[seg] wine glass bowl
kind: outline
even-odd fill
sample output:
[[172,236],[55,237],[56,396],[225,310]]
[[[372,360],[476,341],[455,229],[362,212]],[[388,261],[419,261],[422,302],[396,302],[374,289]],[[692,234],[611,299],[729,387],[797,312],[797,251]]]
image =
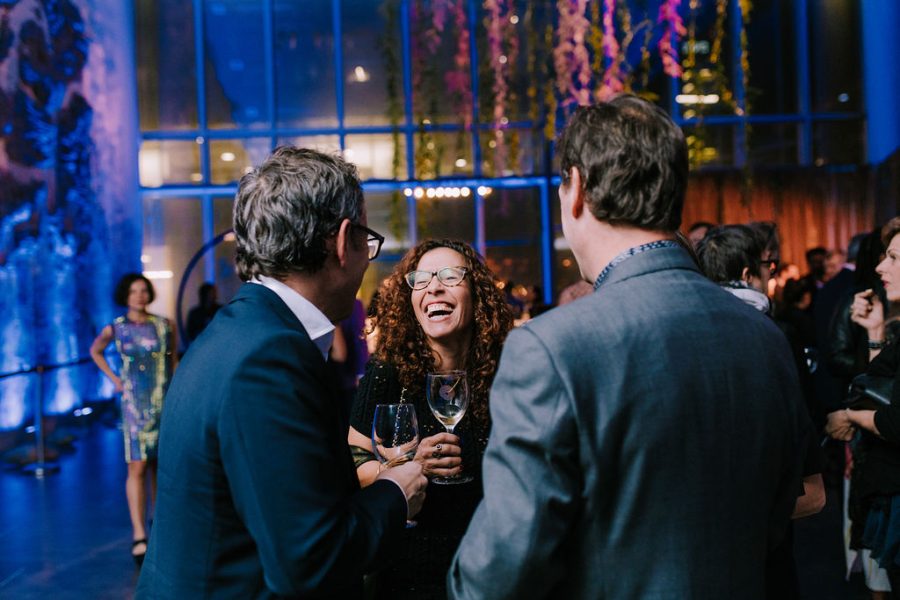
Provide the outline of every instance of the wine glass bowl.
[[[375,410],[371,437],[373,452],[385,469],[401,465],[414,459],[420,440],[416,411],[414,406],[410,404],[377,404]],[[407,528],[415,527],[417,523],[408,519],[406,523]]]
[[414,405],[408,404],[378,404],[375,410],[371,437],[372,441],[373,452],[385,468],[395,467],[414,459],[419,442],[419,435],[417,418]]
[[[469,399],[469,388],[465,370],[454,370],[438,373],[429,373],[426,377],[426,395],[428,404],[435,418],[444,426],[448,433],[453,433],[456,426],[465,414]],[[473,477],[469,475],[458,475],[451,477],[436,477],[431,480],[437,484],[460,484],[472,481]]]

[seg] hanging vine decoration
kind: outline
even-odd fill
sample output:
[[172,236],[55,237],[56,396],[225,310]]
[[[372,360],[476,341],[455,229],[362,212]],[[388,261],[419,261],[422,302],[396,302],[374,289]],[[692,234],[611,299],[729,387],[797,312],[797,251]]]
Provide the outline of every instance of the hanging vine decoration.
[[551,23],[545,27],[544,36],[544,46],[551,49],[547,59],[544,63],[543,71],[544,77],[544,103],[546,107],[546,115],[543,133],[545,140],[554,140],[556,136],[557,113],[559,106],[557,96],[555,92],[556,84],[556,76],[553,72],[554,57],[553,48],[555,48],[554,41],[554,29]]
[[[744,92],[743,106],[738,107],[740,116],[749,116],[751,105],[749,84],[750,80],[749,45],[748,46],[747,28],[750,22],[752,6],[751,0],[739,0],[739,6],[742,16],[742,26],[740,36],[740,44],[742,75],[742,80]],[[751,206],[754,181],[752,162],[749,158],[749,142],[751,134],[751,125],[746,121],[744,126],[743,147],[745,159],[742,171],[742,183],[741,192],[742,202],[749,210]]]
[[[683,92],[688,93],[700,92],[702,88],[701,74],[697,64],[697,14],[701,0],[691,0],[689,5],[690,11],[690,17],[687,29],[687,55],[682,63],[682,74]],[[714,159],[717,155],[716,149],[706,145],[707,132],[703,122],[704,111],[701,103],[698,110],[693,108],[685,111],[684,117],[689,118],[697,117],[697,123],[686,136],[689,160],[692,167],[697,167]]]
[[603,29],[601,5],[598,1],[590,3],[590,32],[589,37],[592,54],[592,58],[591,67],[592,73],[598,74],[603,72],[604,66],[603,41]]
[[490,119],[493,125],[493,134],[489,142],[490,170],[494,175],[502,175],[509,164],[510,152],[506,139],[505,130],[509,122],[507,114],[511,96],[509,84],[513,65],[517,59],[518,51],[518,42],[511,19],[514,15],[511,0],[485,0],[483,5],[486,12],[486,24],[489,61],[493,83],[491,89],[493,104]]
[[454,112],[458,117],[461,128],[456,137],[454,159],[466,161],[466,166],[471,165],[470,145],[467,141],[467,132],[471,132],[472,126],[472,104],[473,100],[470,70],[471,61],[470,46],[470,39],[465,7],[465,0],[455,0],[450,8],[452,12],[454,30],[456,37],[456,48],[453,61],[453,68],[445,74],[444,78]]
[[658,20],[664,29],[658,46],[664,72],[668,77],[677,78],[682,77],[682,69],[678,61],[677,41],[679,36],[684,36],[687,32],[678,11],[682,0],[663,0],[660,6]]
[[559,15],[559,20],[556,37],[557,41],[554,51],[554,63],[556,75],[557,90],[563,98],[562,105],[567,108],[573,105],[586,105],[590,103],[590,86],[592,79],[590,55],[584,42],[591,25],[585,15],[587,0],[558,0],[557,4]]
[[[520,170],[520,156],[521,152],[520,135],[518,129],[508,129],[508,123],[517,115],[518,98],[517,85],[511,85],[509,89],[507,101],[508,107],[505,111],[504,120],[500,125],[506,130],[505,135],[508,139],[509,148],[508,155],[508,160],[502,167],[501,172],[505,174],[512,174]],[[508,81],[515,82],[520,48],[517,27],[519,20],[516,10],[514,0],[508,0],[507,11],[504,21],[504,35],[507,59],[507,73]]]
[[616,37],[615,25],[616,5],[616,0],[604,0],[603,27],[603,46],[606,68],[603,74],[601,85],[596,94],[596,100],[605,101],[624,90],[623,75],[619,58],[621,47]]
[[[443,0],[437,0],[429,4],[421,0],[416,0],[410,4],[410,16],[413,34],[410,39],[412,67],[412,85],[414,97],[414,117],[418,127],[415,151],[415,172],[417,177],[423,179],[432,179],[439,176],[442,149],[436,137],[429,128],[438,111],[438,77],[435,56],[441,40],[447,13],[443,8]],[[416,94],[420,96],[416,102]]]
[[[387,102],[387,115],[390,126],[393,149],[391,168],[391,175],[394,180],[401,180],[401,170],[403,159],[403,149],[401,143],[401,124],[404,114],[403,104],[401,96],[402,80],[402,64],[399,47],[400,33],[400,21],[399,0],[385,0],[379,8],[386,24],[384,33],[379,37],[379,46],[385,66]],[[406,208],[405,199],[399,191],[394,191],[391,196],[389,228],[396,239],[403,239],[405,230]]]
[[540,121],[540,104],[538,98],[538,86],[540,79],[540,74],[537,66],[541,56],[541,49],[534,16],[534,3],[529,3],[523,16],[523,24],[526,34],[527,55],[526,60],[526,73],[528,85],[526,92],[528,103],[528,116],[533,128],[537,128]]
[[709,58],[710,62],[714,67],[713,75],[719,97],[720,103],[727,105],[734,114],[738,114],[733,94],[728,84],[728,80],[725,70],[725,65],[722,59],[722,50],[725,32],[725,22],[727,14],[727,9],[729,0],[717,0],[716,7],[716,20],[714,26],[714,36]]
[[[638,76],[631,75],[631,87],[637,95],[651,102],[657,102],[659,99],[659,95],[649,90],[650,62],[651,57],[650,44],[653,34],[653,29],[649,21],[645,21],[642,25],[644,29],[643,39],[640,50],[641,59],[636,69]],[[638,81],[636,86],[634,81]]]

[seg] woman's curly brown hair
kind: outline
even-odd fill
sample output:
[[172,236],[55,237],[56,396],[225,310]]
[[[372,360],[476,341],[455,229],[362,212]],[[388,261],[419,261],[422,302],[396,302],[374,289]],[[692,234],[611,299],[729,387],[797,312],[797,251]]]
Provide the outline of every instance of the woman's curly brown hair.
[[429,251],[443,247],[456,251],[465,258],[467,270],[465,280],[471,291],[473,307],[473,331],[464,367],[467,372],[472,398],[470,409],[477,421],[486,423],[489,417],[487,400],[505,339],[513,324],[512,314],[492,272],[484,265],[479,255],[466,243],[449,239],[422,241],[407,252],[380,288],[378,309],[373,322],[380,332],[374,357],[395,366],[401,385],[406,388],[408,394],[424,394],[425,375],[437,369],[436,358],[414,313],[411,300],[412,291],[404,279],[405,274],[416,269],[421,258]]

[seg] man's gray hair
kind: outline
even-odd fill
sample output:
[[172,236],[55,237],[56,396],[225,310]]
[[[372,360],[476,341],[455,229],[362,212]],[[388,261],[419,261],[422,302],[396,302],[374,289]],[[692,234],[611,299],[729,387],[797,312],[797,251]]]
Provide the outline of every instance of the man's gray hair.
[[242,177],[234,203],[233,226],[236,238],[236,266],[238,275],[244,282],[259,275],[281,278],[291,272],[315,273],[324,265],[327,254],[326,240],[336,233],[344,218],[358,224],[363,212],[364,200],[357,168],[341,158],[313,150],[284,146],[279,148],[257,168]]

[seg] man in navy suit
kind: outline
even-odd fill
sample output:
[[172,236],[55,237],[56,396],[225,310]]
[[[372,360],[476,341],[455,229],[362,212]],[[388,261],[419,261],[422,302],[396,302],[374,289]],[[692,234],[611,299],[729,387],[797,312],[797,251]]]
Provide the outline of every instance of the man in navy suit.
[[363,576],[403,533],[405,521],[421,508],[426,481],[415,461],[383,472],[374,484],[360,491],[346,437],[349,410],[326,363],[335,323],[349,316],[368,261],[376,257],[384,238],[367,228],[364,201],[356,168],[340,159],[309,150],[283,147],[241,180],[234,206],[237,271],[245,283],[231,302],[220,310],[201,338],[192,345],[169,388],[162,418],[156,516],[137,592],[137,598],[187,598],[352,597],[361,593]]
[[585,279],[593,284],[595,292],[534,319],[509,334],[491,392],[492,433],[483,462],[484,497],[471,522],[447,577],[450,598],[548,598],[763,599],[766,554],[784,535],[800,486],[801,443],[806,429],[797,376],[787,342],[771,320],[719,288],[700,273],[690,254],[673,238],[680,224],[688,173],[687,150],[682,132],[657,106],[632,96],[620,96],[607,103],[577,109],[557,144],[563,178],[559,190],[563,231]]

